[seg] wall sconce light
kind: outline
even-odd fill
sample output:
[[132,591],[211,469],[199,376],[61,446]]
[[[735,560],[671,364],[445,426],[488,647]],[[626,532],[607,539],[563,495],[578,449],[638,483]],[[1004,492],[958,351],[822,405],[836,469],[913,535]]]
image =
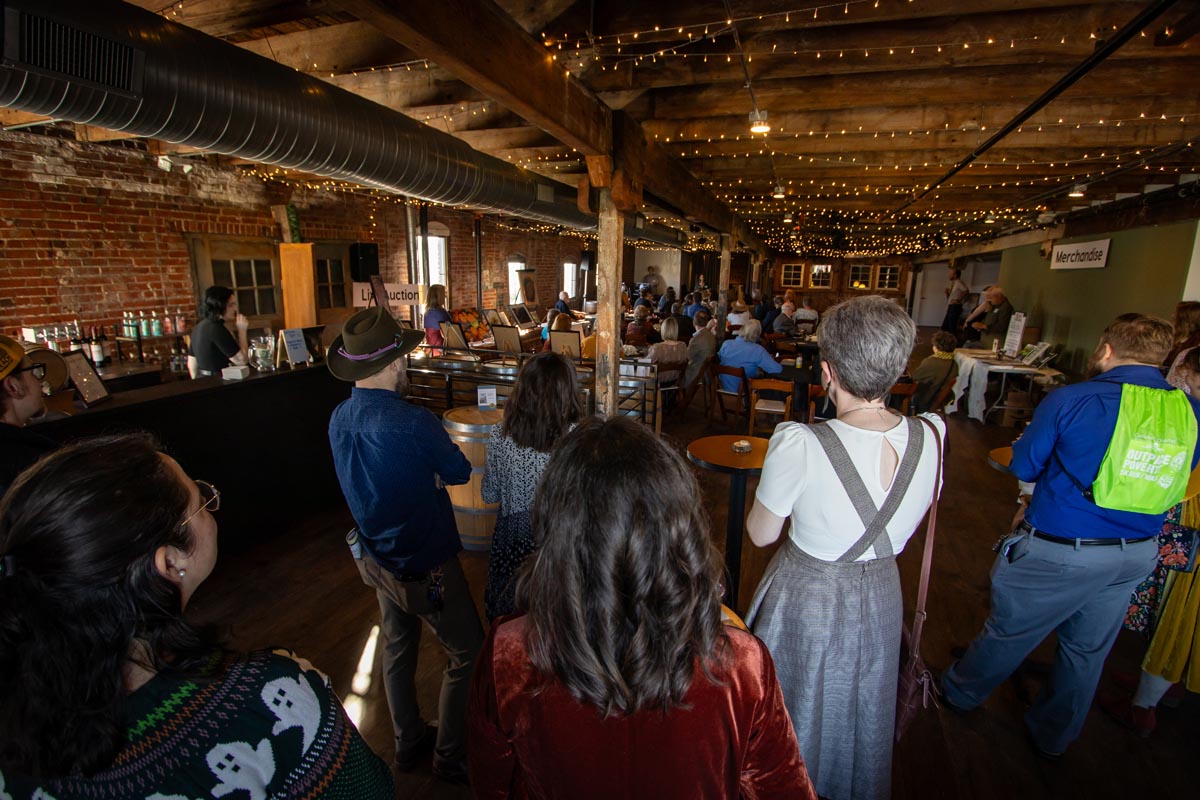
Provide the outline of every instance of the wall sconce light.
[[764,134],[770,132],[771,128],[768,122],[768,111],[755,109],[749,113],[750,129],[751,133]]
[[786,196],[784,188],[781,184],[776,185],[772,196],[776,199],[782,199]]
[[158,168],[169,173],[172,168],[172,160],[166,155],[157,157],[157,164]]
[[1074,198],[1079,198],[1084,197],[1086,188],[1084,184],[1075,184],[1072,190],[1068,196]]

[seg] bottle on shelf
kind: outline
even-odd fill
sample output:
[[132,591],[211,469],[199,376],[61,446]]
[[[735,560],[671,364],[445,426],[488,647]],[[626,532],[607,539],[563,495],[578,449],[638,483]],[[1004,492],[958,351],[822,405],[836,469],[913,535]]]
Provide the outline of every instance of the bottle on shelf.
[[73,352],[77,350],[84,350],[82,338],[79,331],[78,321],[75,322],[75,330],[72,332],[69,324],[65,326],[67,334],[69,337],[69,352]]
[[186,320],[180,307],[176,309],[175,324],[175,334],[185,334],[187,327]]
[[124,311],[122,314],[121,335],[126,338],[133,338],[134,336],[132,329],[130,312]]
[[150,326],[151,335],[158,337],[162,336],[164,331],[162,320],[158,316],[156,311],[151,311]]
[[[107,362],[101,338],[96,332],[94,325],[89,332],[89,343],[92,363],[97,367],[101,367],[106,366]],[[101,325],[101,331],[103,330]]]
[[[113,347],[106,334],[105,327],[101,324],[99,338],[104,358],[106,364],[111,364],[113,360]],[[114,337],[116,334],[116,329],[114,325]]]
[[52,332],[47,335],[45,343],[47,348],[55,352],[61,352],[59,345],[59,331],[57,327],[55,327]]
[[168,308],[164,308],[164,313],[162,317],[162,329],[164,334],[170,335],[175,333],[174,326],[174,321]]
[[144,311],[139,311],[137,322],[138,335],[143,338],[149,337],[151,335],[150,324],[150,320],[145,316]]

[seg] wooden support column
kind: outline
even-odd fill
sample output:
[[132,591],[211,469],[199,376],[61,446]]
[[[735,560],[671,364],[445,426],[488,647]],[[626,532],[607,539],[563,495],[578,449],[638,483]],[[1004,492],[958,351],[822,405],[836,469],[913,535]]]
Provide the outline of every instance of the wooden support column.
[[719,276],[718,281],[718,304],[716,313],[718,320],[718,344],[725,331],[725,320],[728,315],[731,300],[729,296],[729,284],[731,272],[731,237],[723,233],[720,238],[721,247]]
[[618,414],[619,363],[621,352],[620,324],[622,311],[621,282],[624,241],[624,218],[614,203],[611,188],[601,188],[599,192],[599,230],[597,251],[596,282],[597,313],[596,322],[596,366],[595,397],[597,413],[608,418]]

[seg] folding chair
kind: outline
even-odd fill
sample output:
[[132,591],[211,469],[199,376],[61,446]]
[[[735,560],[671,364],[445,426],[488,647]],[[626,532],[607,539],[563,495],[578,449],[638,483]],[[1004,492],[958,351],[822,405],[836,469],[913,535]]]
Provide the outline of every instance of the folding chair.
[[[661,433],[661,429],[664,405],[668,401],[664,399],[664,395],[668,396],[673,406],[678,404],[679,398],[682,391],[682,383],[688,363],[686,360],[670,362],[658,362],[657,367],[658,378],[656,392],[656,433]],[[660,378],[664,373],[669,374],[674,371],[677,375],[665,382]]]
[[711,368],[714,356],[707,356],[701,365],[692,383],[685,386],[681,401],[678,407],[681,412],[686,410],[690,405],[696,393],[702,388],[706,415],[710,413],[711,407],[711,397],[712,391],[710,385],[712,381]]
[[898,398],[901,400],[899,410],[904,417],[909,415],[911,400],[916,391],[917,387],[917,383],[896,383],[889,391],[887,404],[891,407],[894,400]]
[[[754,436],[756,429],[756,415],[760,414],[773,415],[781,415],[781,421],[789,420],[791,413],[794,388],[793,383],[776,379],[764,378],[750,380],[750,387],[749,435]],[[762,391],[769,391],[782,393],[786,395],[785,399],[766,398],[759,396]]]

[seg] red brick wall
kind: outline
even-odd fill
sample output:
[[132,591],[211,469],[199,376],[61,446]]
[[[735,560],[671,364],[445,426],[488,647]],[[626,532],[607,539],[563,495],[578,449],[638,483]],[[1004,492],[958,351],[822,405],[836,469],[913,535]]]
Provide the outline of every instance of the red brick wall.
[[[304,241],[372,241],[379,244],[381,273],[389,282],[400,281],[406,272],[405,205],[391,198],[266,182],[237,169],[196,164],[188,175],[181,171],[182,158],[170,173],[156,168],[156,159],[135,143],[98,145],[34,133],[0,131],[0,331],[10,333],[22,325],[52,325],[78,319],[84,326],[115,323],[122,313],[181,307],[194,316],[197,292],[185,235],[200,234],[278,241],[279,234],[269,206],[289,202],[296,207]],[[540,306],[554,302],[564,260],[575,260],[586,243],[578,237],[508,231],[484,221],[484,307],[497,305],[493,281],[507,282],[506,259],[510,253],[521,252],[536,270]],[[475,306],[476,269],[472,214],[434,207],[428,216],[450,227],[450,293],[453,306]]]

